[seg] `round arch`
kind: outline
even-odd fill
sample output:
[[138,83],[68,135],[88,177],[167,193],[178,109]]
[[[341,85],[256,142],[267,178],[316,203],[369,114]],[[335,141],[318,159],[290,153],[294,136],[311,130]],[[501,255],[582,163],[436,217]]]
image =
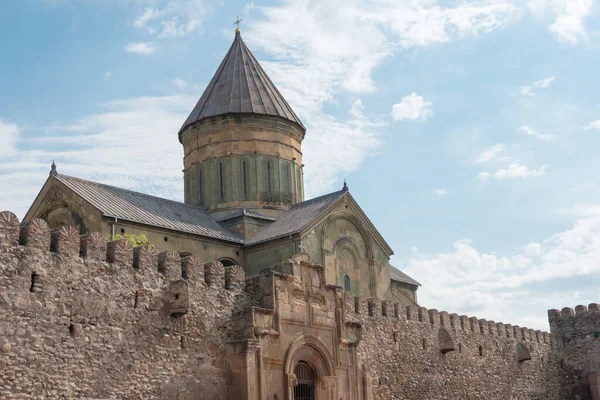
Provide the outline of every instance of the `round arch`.
[[333,358],[326,346],[319,338],[308,334],[304,334],[297,337],[292,343],[289,348],[286,356],[285,369],[286,374],[293,374],[296,364],[300,361],[307,363],[319,377],[330,376],[334,375],[334,367]]
[[321,262],[325,264],[325,236],[330,224],[335,221],[339,219],[344,219],[353,224],[356,228],[362,237],[365,244],[367,258],[370,260],[374,259],[374,254],[372,245],[370,237],[356,216],[345,212],[339,212],[341,213],[332,214],[324,223],[321,232]]
[[218,260],[224,267],[228,267],[236,265],[239,265],[239,263],[232,259],[227,257],[222,257],[224,258],[219,258]]

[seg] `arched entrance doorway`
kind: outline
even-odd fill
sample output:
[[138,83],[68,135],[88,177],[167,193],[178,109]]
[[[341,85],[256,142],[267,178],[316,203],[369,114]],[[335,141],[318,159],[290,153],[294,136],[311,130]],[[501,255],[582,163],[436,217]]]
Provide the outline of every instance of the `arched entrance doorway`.
[[337,377],[335,376],[333,360],[327,348],[322,341],[317,338],[310,335],[299,335],[290,346],[286,358],[285,368],[287,379],[287,394],[286,399],[291,400],[337,400]]
[[314,400],[315,382],[315,374],[311,367],[306,363],[302,361],[297,364],[295,368],[294,373],[297,379],[297,383],[294,389],[294,400]]

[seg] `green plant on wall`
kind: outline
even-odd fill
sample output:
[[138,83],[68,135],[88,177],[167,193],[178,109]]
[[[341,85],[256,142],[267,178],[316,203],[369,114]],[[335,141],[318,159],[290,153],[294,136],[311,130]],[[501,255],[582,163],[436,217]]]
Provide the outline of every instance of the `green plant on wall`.
[[109,237],[109,241],[125,239],[134,247],[144,246],[145,245],[149,246],[154,247],[154,246],[150,244],[145,234],[138,234],[140,235],[132,234],[119,234]]

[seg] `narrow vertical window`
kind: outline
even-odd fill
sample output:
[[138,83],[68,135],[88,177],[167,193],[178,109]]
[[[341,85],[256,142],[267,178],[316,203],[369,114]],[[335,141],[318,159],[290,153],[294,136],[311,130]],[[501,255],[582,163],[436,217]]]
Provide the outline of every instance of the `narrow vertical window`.
[[220,199],[223,200],[224,200],[225,196],[224,195],[224,188],[223,169],[223,164],[221,163],[219,163],[219,175],[220,193]]
[[289,201],[291,200],[291,183],[290,168],[289,164],[286,164],[285,166],[285,170],[286,190],[286,200]]
[[198,173],[199,175],[199,198],[199,205],[203,205],[203,182],[202,169],[200,168]]
[[245,160],[242,163],[242,171],[243,189],[243,193],[244,199],[247,199],[248,198],[247,187],[247,164]]
[[350,291],[351,289],[351,282],[349,276],[346,274],[344,277],[344,290],[346,291]]
[[267,162],[267,182],[268,198],[271,199],[272,197],[271,177],[271,176],[271,161]]

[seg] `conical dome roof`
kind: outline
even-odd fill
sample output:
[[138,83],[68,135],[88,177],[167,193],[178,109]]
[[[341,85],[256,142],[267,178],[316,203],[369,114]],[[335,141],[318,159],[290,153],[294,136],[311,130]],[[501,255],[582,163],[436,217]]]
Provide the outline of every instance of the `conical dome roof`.
[[207,118],[230,113],[237,114],[254,114],[274,116],[283,118],[297,124],[305,131],[303,124],[283,97],[243,41],[239,32],[236,31],[234,42],[196,105],[179,131],[179,141],[183,132],[189,125]]

